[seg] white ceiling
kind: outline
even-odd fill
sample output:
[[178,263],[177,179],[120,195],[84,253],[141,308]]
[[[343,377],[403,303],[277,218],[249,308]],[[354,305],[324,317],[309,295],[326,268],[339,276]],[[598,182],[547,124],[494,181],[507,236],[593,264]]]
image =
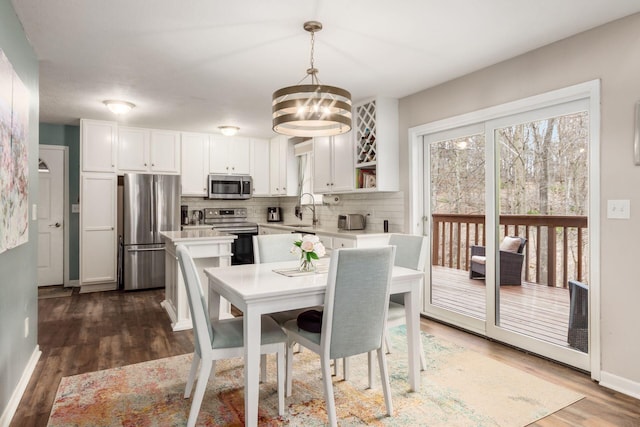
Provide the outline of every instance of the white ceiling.
[[320,20],[325,28],[316,35],[315,60],[321,82],[350,90],[355,101],[376,95],[403,97],[594,27],[640,11],[639,0],[241,0],[11,0],[40,62],[40,122],[77,125],[79,118],[115,120],[102,103],[104,99],[122,99],[138,105],[119,122],[134,126],[216,133],[218,125],[239,125],[240,135],[271,138],[271,96],[275,89],[299,83],[309,65],[310,38],[301,25],[308,20]]

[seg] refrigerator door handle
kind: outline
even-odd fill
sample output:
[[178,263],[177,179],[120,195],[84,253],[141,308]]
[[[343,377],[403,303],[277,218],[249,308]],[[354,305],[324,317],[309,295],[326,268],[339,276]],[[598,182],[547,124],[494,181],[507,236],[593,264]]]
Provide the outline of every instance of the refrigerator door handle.
[[159,251],[163,251],[166,249],[162,248],[154,248],[136,249],[132,249],[130,248],[126,251],[129,252],[142,252]]
[[152,182],[151,201],[151,231],[155,238],[155,234],[157,231],[157,193],[158,189],[157,184],[157,177],[153,176]]

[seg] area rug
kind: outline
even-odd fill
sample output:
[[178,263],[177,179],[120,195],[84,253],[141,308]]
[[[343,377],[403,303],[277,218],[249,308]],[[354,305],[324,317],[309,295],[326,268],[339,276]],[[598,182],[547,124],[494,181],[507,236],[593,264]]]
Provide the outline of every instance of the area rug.
[[[395,350],[388,358],[394,413],[393,417],[386,417],[383,395],[377,374],[375,389],[367,389],[367,369],[366,356],[352,357],[350,381],[343,381],[340,375],[333,380],[338,419],[341,426],[369,425],[392,426],[524,426],[548,415],[582,398],[579,394],[454,344],[424,333],[422,337],[427,358],[427,369],[421,375],[420,392],[409,392],[407,378],[406,329],[402,326],[393,330],[391,337]],[[192,355],[183,355],[143,363],[62,378],[48,422],[48,427],[77,426],[185,426],[191,400],[182,398]],[[259,426],[319,426],[327,423],[318,357],[314,353],[304,350],[294,356],[293,396],[286,399],[286,416],[279,417],[277,411],[276,372],[274,356],[269,356],[268,379],[260,386]],[[243,359],[231,359],[217,362],[215,379],[210,379],[198,420],[198,426],[244,426]]]
[[57,286],[46,286],[38,288],[38,299],[44,299],[62,297],[67,297],[72,296],[73,288],[67,286],[66,288],[61,285]]

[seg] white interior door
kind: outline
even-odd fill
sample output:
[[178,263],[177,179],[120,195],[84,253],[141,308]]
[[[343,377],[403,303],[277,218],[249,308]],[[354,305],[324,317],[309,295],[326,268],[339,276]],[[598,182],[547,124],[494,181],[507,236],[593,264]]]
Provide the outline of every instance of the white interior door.
[[40,159],[39,178],[38,229],[38,286],[58,285],[64,283],[64,160],[65,156],[64,147],[45,147],[41,146],[39,152]]

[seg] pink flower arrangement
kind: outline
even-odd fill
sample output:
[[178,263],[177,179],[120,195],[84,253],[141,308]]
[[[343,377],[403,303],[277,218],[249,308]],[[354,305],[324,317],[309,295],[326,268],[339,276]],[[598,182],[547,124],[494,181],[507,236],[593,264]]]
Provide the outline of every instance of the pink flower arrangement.
[[294,243],[290,251],[292,253],[300,256],[304,260],[308,262],[318,259],[326,254],[326,250],[324,246],[316,235],[309,234],[305,234],[301,240],[294,241]]

